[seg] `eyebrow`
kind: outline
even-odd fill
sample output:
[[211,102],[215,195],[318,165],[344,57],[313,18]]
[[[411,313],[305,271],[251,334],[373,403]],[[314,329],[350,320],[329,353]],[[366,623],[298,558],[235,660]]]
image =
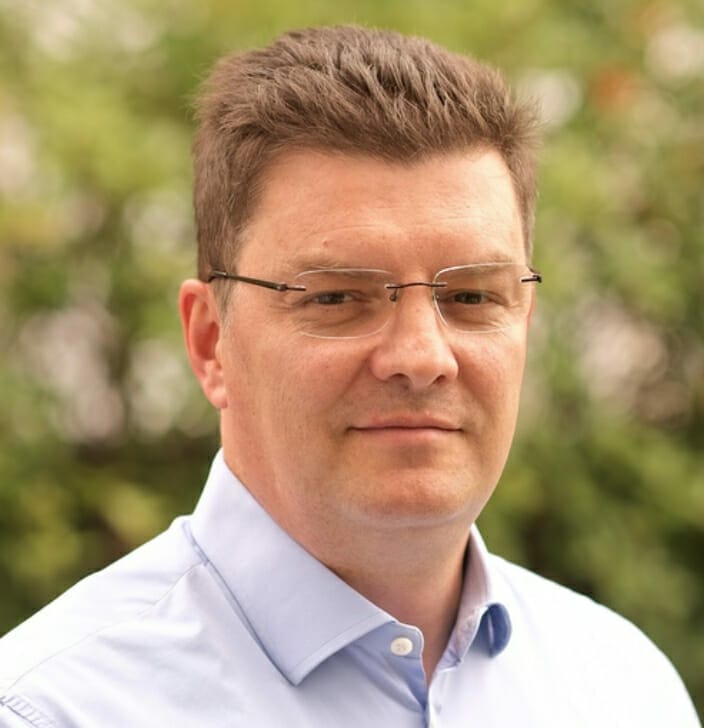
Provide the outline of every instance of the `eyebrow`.
[[[387,267],[377,265],[349,264],[336,258],[313,256],[307,257],[295,257],[288,260],[282,275],[287,276],[293,276],[304,272],[318,270],[380,270],[394,272]],[[436,271],[459,266],[472,265],[517,264],[524,263],[510,258],[498,257],[485,260],[471,260],[457,261],[450,264],[440,266]]]
[[354,269],[369,268],[370,266],[351,264],[341,261],[339,257],[332,257],[328,252],[321,252],[319,253],[307,253],[303,255],[295,255],[286,261],[285,272],[291,275],[295,275],[303,271],[348,268]]
[[[341,252],[346,257],[333,256],[329,251],[322,248],[306,251],[294,252],[289,259],[285,261],[284,268],[281,275],[285,277],[291,277],[306,271],[319,270],[353,269],[368,270],[390,270],[386,265],[377,265],[366,262],[360,262],[357,253],[351,261],[348,255],[354,247],[350,245],[350,248]],[[488,259],[474,260],[460,260],[440,266],[437,270],[461,265],[522,263],[526,261],[519,261],[506,256],[503,252],[499,252],[495,251],[484,251],[489,253]]]

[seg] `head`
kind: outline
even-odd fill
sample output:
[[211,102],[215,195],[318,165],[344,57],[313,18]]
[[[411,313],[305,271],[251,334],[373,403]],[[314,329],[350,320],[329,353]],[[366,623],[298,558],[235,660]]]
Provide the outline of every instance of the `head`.
[[206,85],[200,108],[200,127],[195,146],[200,279],[183,283],[180,309],[191,363],[209,400],[221,411],[221,431],[227,463],[270,513],[297,539],[325,561],[325,541],[396,529],[453,532],[466,539],[467,525],[477,516],[499,479],[513,437],[523,370],[529,313],[509,328],[476,334],[453,330],[437,313],[429,287],[422,285],[403,288],[386,325],[359,338],[316,338],[299,328],[294,305],[275,291],[228,281],[204,282],[213,268],[271,281],[291,281],[302,271],[324,267],[385,269],[396,282],[430,281],[438,270],[469,264],[503,261],[525,266],[529,259],[535,192],[533,150],[536,129],[531,111],[515,103],[496,71],[423,40],[346,26],[289,33],[264,50],[232,56],[221,62]]
[[284,34],[267,48],[229,55],[220,61],[204,85],[197,107],[199,126],[194,146],[195,187],[194,196],[197,229],[199,278],[204,281],[213,269],[234,267],[249,222],[260,198],[265,170],[285,151],[308,149],[372,157],[384,161],[413,163],[436,154],[484,148],[498,151],[511,175],[519,209],[527,258],[531,256],[536,188],[535,172],[536,122],[533,107],[516,102],[499,72],[467,56],[455,54],[424,39],[352,26],[311,28]]

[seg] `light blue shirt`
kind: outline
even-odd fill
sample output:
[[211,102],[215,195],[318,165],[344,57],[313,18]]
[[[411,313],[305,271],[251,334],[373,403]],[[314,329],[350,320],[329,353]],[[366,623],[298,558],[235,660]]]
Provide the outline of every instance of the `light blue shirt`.
[[421,666],[422,634],[415,626],[402,624],[354,591],[283,532],[230,472],[219,454],[193,516],[177,519],[167,531],[103,571],[88,577],[0,641],[0,725],[4,728],[285,728],[399,728],[472,726],[521,728],[648,727],[693,728],[700,725],[681,681],[669,662],[635,627],[603,607],[488,553],[476,529],[471,531],[463,594],[455,629],[429,686]]

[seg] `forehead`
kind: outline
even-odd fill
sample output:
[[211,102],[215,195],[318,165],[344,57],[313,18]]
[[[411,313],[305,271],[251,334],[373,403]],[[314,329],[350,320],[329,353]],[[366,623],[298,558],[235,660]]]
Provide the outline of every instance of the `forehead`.
[[502,157],[495,150],[473,150],[429,157],[413,163],[391,162],[369,157],[307,151],[285,152],[268,168],[263,178],[260,199],[245,233],[239,268],[295,271],[303,268],[333,265],[391,266],[411,262],[445,265],[492,260],[525,260],[521,222],[512,181]]

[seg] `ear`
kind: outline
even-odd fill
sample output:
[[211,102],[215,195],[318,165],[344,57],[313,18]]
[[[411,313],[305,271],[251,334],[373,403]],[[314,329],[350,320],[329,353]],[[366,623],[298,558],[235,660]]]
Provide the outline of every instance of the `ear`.
[[209,401],[218,409],[227,408],[227,398],[219,346],[222,334],[222,328],[219,309],[212,293],[211,286],[199,280],[189,279],[182,283],[179,296],[179,309],[187,352],[191,367]]

